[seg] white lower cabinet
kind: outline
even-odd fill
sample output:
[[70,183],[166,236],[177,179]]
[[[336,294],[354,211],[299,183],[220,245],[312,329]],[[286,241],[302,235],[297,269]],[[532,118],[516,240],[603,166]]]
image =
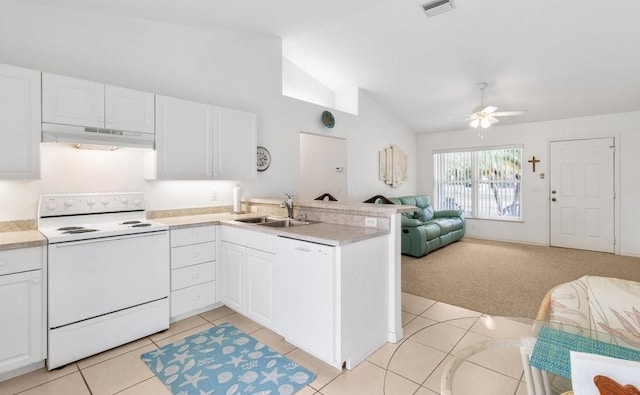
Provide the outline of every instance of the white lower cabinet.
[[42,364],[46,356],[46,312],[44,300],[46,281],[43,274],[45,255],[44,247],[32,247],[28,248],[0,251],[0,316],[3,322],[0,326],[0,380],[19,374],[32,369],[20,370],[33,365]]
[[273,292],[274,272],[276,263],[275,248],[276,236],[259,232],[229,227],[222,227],[221,234],[220,252],[221,270],[220,276],[222,280],[221,301],[230,308],[264,326],[275,330],[277,325],[274,318]]
[[171,320],[176,321],[212,308],[217,303],[216,292],[216,226],[198,226],[186,228],[171,230]]

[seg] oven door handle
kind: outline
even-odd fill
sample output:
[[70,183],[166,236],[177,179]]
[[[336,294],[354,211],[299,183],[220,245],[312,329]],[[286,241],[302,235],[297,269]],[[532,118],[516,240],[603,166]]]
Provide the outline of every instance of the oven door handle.
[[109,236],[101,238],[97,238],[65,242],[50,244],[50,247],[55,247],[60,248],[78,246],[76,245],[91,244],[104,243],[116,241],[126,239],[146,237],[155,237],[164,235],[168,234],[168,230],[159,230],[155,231],[146,233],[130,234],[125,235]]

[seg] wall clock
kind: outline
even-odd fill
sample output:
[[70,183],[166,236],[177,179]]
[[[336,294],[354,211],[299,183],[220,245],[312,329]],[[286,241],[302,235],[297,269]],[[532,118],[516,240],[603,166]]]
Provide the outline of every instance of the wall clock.
[[257,170],[262,172],[263,171],[267,170],[270,165],[271,161],[271,156],[269,152],[265,147],[259,146],[257,148]]
[[335,125],[335,121],[334,117],[331,112],[327,111],[323,111],[321,119],[322,119],[322,123],[328,128],[333,128]]

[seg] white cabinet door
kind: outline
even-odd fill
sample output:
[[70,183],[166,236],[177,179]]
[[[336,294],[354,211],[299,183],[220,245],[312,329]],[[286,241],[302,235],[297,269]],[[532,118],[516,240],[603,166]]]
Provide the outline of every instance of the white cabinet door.
[[105,84],[73,78],[42,72],[42,121],[49,123],[94,127],[100,128],[104,127],[105,93]]
[[216,160],[214,164],[214,178],[224,180],[242,180],[254,178],[257,174],[256,157],[257,141],[257,119],[256,114],[228,109],[216,108],[218,124],[214,146],[216,150]]
[[105,90],[105,127],[120,130],[141,132],[153,134],[155,129],[155,97],[153,93],[106,85]]
[[272,327],[273,323],[273,294],[274,290],[273,283],[273,272],[275,263],[275,254],[247,248],[245,266],[246,271],[245,275],[246,279],[245,283],[246,287],[246,306],[245,315],[249,318],[267,327]]
[[339,359],[337,334],[339,327],[337,301],[337,279],[335,257],[335,248],[318,244],[278,237],[277,242],[277,254],[285,274],[283,286],[287,293],[286,295],[279,294],[276,299],[278,308],[282,311],[279,325],[286,340],[295,345],[334,366],[340,368],[342,363]]
[[17,178],[32,179],[39,178],[40,172],[39,152],[41,129],[40,106],[40,72],[38,71],[0,64],[0,179],[13,179]]
[[156,99],[156,179],[188,180],[213,179],[213,131],[215,114],[212,106],[158,95]]
[[230,308],[242,314],[245,312],[244,285],[243,262],[244,262],[245,248],[224,241],[220,243],[221,255],[220,254],[221,275],[221,296],[222,302]]
[[256,114],[217,107],[205,104],[157,95],[156,100],[156,149],[155,156],[147,166],[147,178],[173,180],[244,180],[253,178],[257,175],[256,164]]
[[34,363],[41,361],[45,358],[44,351],[44,325],[42,279],[42,270],[38,270],[23,273],[0,276],[0,315],[3,323],[0,327],[0,374]]

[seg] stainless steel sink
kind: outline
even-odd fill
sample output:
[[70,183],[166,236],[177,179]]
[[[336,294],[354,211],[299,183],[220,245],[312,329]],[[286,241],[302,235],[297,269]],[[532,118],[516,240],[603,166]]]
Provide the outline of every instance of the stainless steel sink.
[[234,221],[251,224],[259,224],[276,221],[280,221],[280,219],[275,219],[264,216],[260,217],[256,217],[240,219],[235,219]]
[[261,226],[278,227],[288,227],[308,225],[312,224],[319,223],[319,221],[314,221],[306,220],[304,221],[300,220],[296,220],[286,219],[284,220],[280,220],[268,222],[256,223]]

